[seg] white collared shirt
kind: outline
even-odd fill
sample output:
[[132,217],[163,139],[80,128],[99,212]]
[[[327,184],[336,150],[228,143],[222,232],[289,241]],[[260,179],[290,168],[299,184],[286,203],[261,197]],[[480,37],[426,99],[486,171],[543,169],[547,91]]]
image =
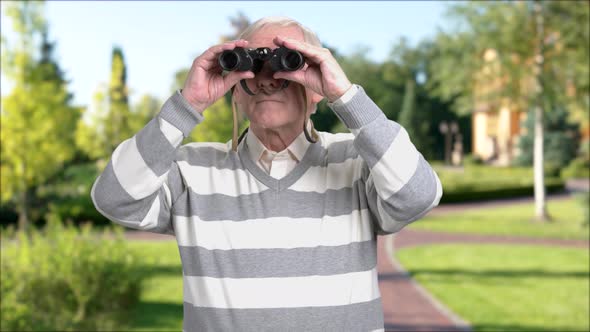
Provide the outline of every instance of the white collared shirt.
[[[303,132],[285,149],[279,152],[275,152],[267,149],[251,130],[246,133],[246,143],[249,149],[251,159],[262,169],[273,178],[280,179],[282,178],[295,168],[297,164],[301,161],[307,149],[311,143],[307,141]],[[358,87],[353,84],[345,93],[342,97],[332,103],[336,105],[346,103],[352,99],[358,90]],[[311,132],[311,126],[308,122],[308,131]]]
[[252,160],[256,162],[256,164],[272,177],[278,179],[282,178],[295,168],[299,161],[301,161],[307,149],[311,143],[307,141],[303,132],[285,149],[279,152],[272,151],[266,148],[255,135],[251,130],[246,135],[246,141]]

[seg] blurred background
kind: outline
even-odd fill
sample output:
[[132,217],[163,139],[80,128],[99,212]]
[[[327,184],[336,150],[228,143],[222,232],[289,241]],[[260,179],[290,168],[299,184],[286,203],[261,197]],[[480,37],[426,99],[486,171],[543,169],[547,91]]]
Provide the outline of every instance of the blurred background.
[[[590,6],[587,1],[321,2],[169,2],[1,1],[1,179],[0,223],[2,234],[1,330],[180,330],[182,326],[182,270],[174,238],[127,231],[113,225],[96,211],[90,199],[90,187],[107,163],[116,146],[139,131],[158,112],[165,99],[182,86],[193,59],[211,46],[236,38],[244,28],[265,15],[291,16],[316,32],[323,43],[334,54],[352,82],[361,85],[389,118],[405,126],[417,148],[434,167],[445,189],[441,204],[423,219],[396,235],[394,251],[383,255],[396,262],[455,318],[446,328],[464,325],[475,331],[577,331],[589,329],[589,227],[590,131],[589,119],[590,97]],[[203,113],[206,120],[184,141],[230,141],[233,122],[229,98],[222,98]],[[332,132],[347,131],[323,101],[312,118],[317,129]],[[401,324],[394,306],[386,321],[387,330],[420,329],[429,318],[413,313],[415,320]]]

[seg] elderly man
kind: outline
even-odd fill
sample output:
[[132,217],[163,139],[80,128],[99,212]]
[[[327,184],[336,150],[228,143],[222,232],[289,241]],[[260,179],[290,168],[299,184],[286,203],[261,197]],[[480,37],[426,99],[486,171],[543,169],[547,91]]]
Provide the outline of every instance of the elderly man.
[[[242,33],[241,39],[212,47],[194,60],[183,89],[175,94],[164,104],[160,113],[133,137],[123,142],[116,148],[108,165],[93,185],[92,198],[97,209],[114,222],[132,228],[175,235],[183,267],[184,301],[184,331],[380,331],[384,327],[377,276],[377,235],[393,233],[423,216],[439,202],[442,192],[438,177],[411,142],[406,131],[399,124],[388,120],[360,86],[352,84],[330,52],[322,47],[315,34],[297,22],[286,18],[262,18]],[[231,89],[234,106],[249,117],[251,127],[238,143],[236,136],[228,143],[193,143],[181,146],[181,142],[203,119],[202,112]],[[306,63],[300,70],[275,72],[267,61],[257,70],[223,72],[218,60],[224,50],[263,48],[275,49],[283,47],[300,52]],[[322,98],[352,133],[334,134],[315,131],[309,117]]]

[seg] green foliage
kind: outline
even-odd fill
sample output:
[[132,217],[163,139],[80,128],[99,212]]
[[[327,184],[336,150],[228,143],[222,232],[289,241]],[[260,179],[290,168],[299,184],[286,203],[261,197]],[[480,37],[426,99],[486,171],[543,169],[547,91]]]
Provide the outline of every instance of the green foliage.
[[[461,113],[470,113],[474,108],[474,98],[478,97],[494,106],[499,106],[508,98],[514,103],[526,110],[536,91],[529,85],[523,83],[535,77],[534,60],[536,53],[537,24],[533,10],[534,2],[503,2],[463,2],[452,5],[447,13],[454,25],[449,32],[441,32],[437,37],[435,43],[438,56],[434,57],[431,66],[433,80],[428,83],[433,92],[445,100],[453,100],[454,109]],[[540,2],[543,7],[544,31],[544,66],[539,74],[543,89],[543,97],[559,104],[567,106],[568,112],[577,112],[579,118],[587,123],[588,113],[588,70],[589,44],[580,40],[589,41],[589,3],[580,1],[572,2],[550,1],[552,2]],[[477,89],[499,77],[503,77],[503,84],[497,85],[485,92]],[[484,60],[487,50],[495,50],[495,56]],[[568,95],[568,88],[572,86],[577,93]]]
[[424,154],[430,154],[431,150],[431,145],[433,140],[429,135],[429,127],[433,124],[428,119],[428,114],[425,114],[424,109],[416,106],[416,83],[413,77],[409,77],[406,82],[402,108],[399,117],[399,124],[404,127],[407,131],[411,140],[418,150]]
[[[67,91],[67,83],[58,65],[52,58],[53,43],[47,41],[47,29],[42,14],[43,2],[12,2],[6,5],[6,13],[12,20],[14,28],[18,35],[18,41],[14,46],[2,45],[2,68],[11,68],[6,71],[6,77],[14,83],[11,93],[2,98],[1,125],[1,175],[2,189],[1,202],[11,201],[17,204],[23,227],[27,224],[30,204],[28,195],[34,187],[45,181],[57,172],[75,153],[73,132],[80,115],[80,110],[70,105],[71,96]],[[39,36],[42,42],[38,47],[34,42]]]
[[475,155],[466,155],[463,160],[463,165],[469,167],[479,165],[483,165],[484,163],[484,161],[479,156]]
[[[204,121],[198,125],[198,130],[193,131],[189,138],[196,142],[220,142],[224,143],[232,139],[233,127],[233,116],[231,107],[224,98],[221,98],[203,112]],[[238,135],[248,126],[249,122],[246,121],[239,124],[239,131]]]
[[590,179],[590,162],[586,159],[582,157],[579,157],[572,160],[568,166],[563,169],[560,174],[563,179]]
[[[553,111],[546,114],[544,120],[544,148],[545,166],[549,172],[555,175],[575,158],[578,149],[579,133],[579,127],[575,124],[567,123],[568,116],[566,112],[563,108],[556,107]],[[515,164],[521,166],[531,166],[533,162],[534,126],[534,112],[528,112],[528,116],[524,123],[526,130],[526,134],[520,136],[519,145],[520,155],[515,159]]]
[[119,330],[115,327],[125,326],[130,310],[138,301],[140,295],[143,277],[138,266],[138,256],[131,253],[125,241],[120,227],[98,234],[88,225],[78,229],[64,225],[54,216],[48,216],[49,224],[42,232],[32,229],[30,233],[9,229],[2,232],[1,270],[2,280],[0,291],[2,299],[1,314],[1,330],[21,330],[40,331],[44,330],[77,331]]
[[93,97],[92,107],[86,108],[83,116],[78,122],[76,126],[75,137],[75,143],[78,149],[84,153],[90,160],[105,159],[109,157],[113,152],[106,136],[106,132],[108,109],[108,104],[106,92],[106,88],[103,87],[96,91]]
[[178,90],[183,88],[184,84],[184,83],[189,72],[190,68],[184,68],[177,70],[174,74],[172,86],[171,85],[170,92],[171,94],[175,93]]
[[[444,194],[440,201],[441,204],[476,201],[483,201],[497,199],[502,199],[518,197],[531,197],[534,193],[534,183],[523,184],[517,183],[508,184],[491,182],[480,182],[476,184],[470,184],[464,183],[460,185],[444,187]],[[546,193],[556,193],[563,192],[565,188],[563,180],[556,178],[549,178],[545,180]]]
[[131,107],[129,106],[126,68],[122,48],[114,47],[112,53],[112,62],[111,79],[108,87],[103,84],[99,86],[93,97],[92,105],[87,108],[82,119],[77,123],[75,135],[76,146],[91,160],[108,159],[119,144],[125,140],[130,138],[145,126],[160,110],[162,102],[155,97],[147,94],[142,96],[138,102]]
[[[434,57],[431,65],[432,79],[429,84],[431,91],[444,100],[451,101],[456,112],[466,114],[476,110],[500,110],[503,106],[520,112],[536,108],[548,113],[563,107],[570,114],[579,113],[588,118],[590,91],[588,87],[589,30],[590,14],[588,2],[530,1],[497,1],[493,2],[460,2],[452,5],[448,14],[456,25],[448,32],[440,32],[435,41],[437,57]],[[536,170],[536,178],[542,179],[544,161],[540,158]],[[548,165],[547,169],[551,175],[556,175],[561,161],[555,161],[555,165]],[[542,130],[535,135],[535,140],[542,143]],[[548,218],[539,208],[539,220]],[[537,196],[538,207],[544,204],[541,197]],[[541,180],[534,184],[539,187],[544,185]],[[536,117],[539,124],[542,118]]]
[[164,103],[157,98],[148,94],[144,94],[139,100],[132,108],[132,113],[130,117],[129,122],[131,132],[135,133],[139,132],[142,128],[146,126],[148,122],[156,116],[159,112],[163,104]]
[[[532,196],[534,184],[532,175],[534,171],[528,167],[497,167],[474,164],[465,164],[464,168],[453,168],[443,167],[437,164],[433,165],[435,170],[441,181],[443,189],[443,195],[441,199],[441,204],[458,202],[479,201],[483,201],[491,199],[502,199],[514,197]],[[563,191],[565,185],[563,180],[556,178],[546,178],[546,185],[548,193],[558,192]]]
[[[469,113],[475,108],[474,101],[476,97],[498,106],[503,98],[509,98],[514,102],[521,103],[530,97],[520,84],[524,77],[531,74],[532,67],[522,64],[535,55],[534,40],[536,35],[534,22],[529,12],[528,4],[503,2],[470,2],[457,4],[450,7],[448,14],[459,27],[448,33],[441,32],[437,37],[436,42],[438,57],[434,58],[431,66],[433,79],[430,83],[430,87],[435,94],[446,100],[453,100],[454,109],[460,113]],[[504,84],[495,87],[483,93],[481,86],[489,83],[498,77],[506,77]],[[496,57],[487,59],[490,70],[484,70],[486,50],[495,49]]]
[[128,93],[126,67],[122,49],[118,47],[114,47],[112,51],[111,76],[109,86],[108,100],[109,106],[104,133],[107,137],[109,150],[113,151],[122,141],[131,137],[135,134],[131,129],[130,118],[131,117],[128,99]]
[[327,104],[327,100],[323,99],[318,105],[315,113],[311,115],[310,119],[312,120],[315,129],[319,131],[332,132],[339,132],[335,131],[335,127],[342,122],[337,118],[337,117],[332,110],[328,108]]
[[403,126],[408,132],[411,138],[413,137],[415,132],[417,131],[416,128],[418,124],[417,121],[416,113],[414,109],[415,105],[415,87],[416,83],[412,78],[407,80],[405,88],[405,92],[403,101],[402,108],[399,118],[399,124]]
[[576,195],[577,202],[579,207],[582,212],[583,219],[582,220],[582,224],[585,228],[586,227],[590,226],[590,192],[583,192]]
[[92,185],[100,173],[99,170],[103,168],[97,166],[97,163],[92,162],[88,163],[70,165],[61,172],[51,181],[42,185],[37,188],[37,196],[39,197],[41,206],[46,207],[44,213],[49,212],[63,220],[70,220],[76,224],[92,221],[94,225],[103,224],[109,225],[111,222],[99,213],[92,202],[90,194]]

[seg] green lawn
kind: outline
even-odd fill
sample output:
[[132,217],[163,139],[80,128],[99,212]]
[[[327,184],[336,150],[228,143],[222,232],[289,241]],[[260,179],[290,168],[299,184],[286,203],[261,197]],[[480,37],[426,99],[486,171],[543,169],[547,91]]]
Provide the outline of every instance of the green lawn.
[[145,268],[148,278],[135,314],[130,323],[131,331],[182,331],[183,305],[182,270],[178,248],[174,240],[158,242],[140,241],[130,241],[129,245],[145,258],[146,263]]
[[399,261],[419,282],[439,300],[465,320],[472,324],[475,331],[589,331],[589,251],[584,249],[531,246],[482,245],[453,245],[424,246],[402,249],[397,254]]
[[532,221],[534,210],[534,203],[492,208],[485,208],[469,211],[428,216],[408,226],[410,229],[446,232],[471,233],[549,238],[570,239],[590,239],[590,228],[581,226],[583,217],[580,204],[574,199],[548,201],[548,211],[555,221],[548,223],[537,223]]

